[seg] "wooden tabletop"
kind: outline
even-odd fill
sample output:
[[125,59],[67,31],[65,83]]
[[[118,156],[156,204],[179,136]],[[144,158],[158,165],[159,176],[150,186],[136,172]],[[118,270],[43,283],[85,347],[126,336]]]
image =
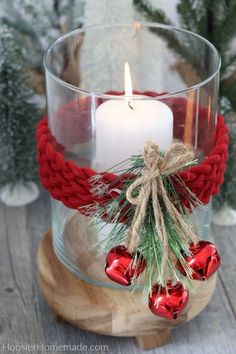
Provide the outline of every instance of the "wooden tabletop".
[[[98,335],[81,330],[66,323],[58,323],[42,297],[37,282],[36,256],[38,244],[42,236],[51,224],[50,202],[45,192],[42,192],[41,197],[35,202],[27,207],[9,208],[0,204],[0,319],[0,353],[18,353],[16,345],[35,345],[31,353],[56,353],[63,352],[58,345],[84,345],[88,348],[92,345],[105,345],[104,349],[99,349],[96,353],[127,353],[131,354],[142,353],[133,338],[117,338]],[[195,319],[173,330],[170,343],[159,349],[148,351],[148,353],[169,354],[183,354],[187,353],[200,354],[232,354],[236,353],[236,227],[213,227],[213,233],[216,244],[222,257],[222,265],[219,273],[216,291],[210,303],[202,313]],[[92,349],[85,351],[76,351],[92,353]],[[70,353],[67,347],[64,352]]]

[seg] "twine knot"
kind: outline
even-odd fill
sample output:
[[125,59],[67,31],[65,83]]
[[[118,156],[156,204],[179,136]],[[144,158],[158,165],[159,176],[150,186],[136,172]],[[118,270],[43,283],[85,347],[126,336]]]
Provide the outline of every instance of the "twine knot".
[[[164,274],[166,264],[169,254],[168,236],[165,223],[164,213],[164,208],[170,216],[177,232],[186,240],[190,240],[195,243],[196,241],[196,236],[185,221],[181,213],[170,199],[163,182],[163,177],[171,175],[184,168],[194,162],[194,153],[181,143],[172,144],[168,152],[162,153],[157,145],[150,141],[144,145],[143,157],[145,166],[141,174],[129,187],[126,192],[126,197],[128,201],[136,207],[132,223],[128,231],[127,240],[127,248],[131,253],[136,250],[139,242],[141,228],[146,216],[147,208],[149,200],[151,201],[155,222],[155,227],[157,235],[160,239],[163,245],[164,252],[161,267],[161,274]],[[164,207],[161,207],[160,202],[163,202]]]

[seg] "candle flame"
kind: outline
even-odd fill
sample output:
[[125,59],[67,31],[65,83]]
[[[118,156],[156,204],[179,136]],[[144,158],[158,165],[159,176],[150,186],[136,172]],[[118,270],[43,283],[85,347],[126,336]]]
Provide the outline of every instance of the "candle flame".
[[132,96],[133,94],[132,80],[131,79],[130,67],[128,63],[129,62],[125,62],[125,96]]

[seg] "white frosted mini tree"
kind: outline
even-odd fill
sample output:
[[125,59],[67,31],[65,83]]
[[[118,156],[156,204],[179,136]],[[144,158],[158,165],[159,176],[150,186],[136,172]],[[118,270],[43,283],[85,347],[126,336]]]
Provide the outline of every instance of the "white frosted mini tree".
[[17,39],[17,33],[13,30],[2,24],[0,31],[0,177],[1,197],[2,201],[9,205],[20,205],[29,203],[38,196],[38,187],[33,183],[37,178],[36,148],[35,143],[35,131],[37,119],[37,111],[34,105],[29,101],[32,97],[32,91],[29,85],[26,75],[25,62],[23,54],[23,50]]

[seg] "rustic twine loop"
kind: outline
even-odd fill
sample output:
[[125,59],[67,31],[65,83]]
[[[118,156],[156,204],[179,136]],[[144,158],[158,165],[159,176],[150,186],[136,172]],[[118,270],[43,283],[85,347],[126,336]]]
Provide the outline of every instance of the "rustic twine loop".
[[126,197],[128,201],[136,207],[132,223],[129,229],[126,242],[128,250],[132,253],[136,251],[140,237],[140,232],[145,218],[149,200],[151,200],[155,221],[156,232],[162,243],[163,247],[163,255],[161,267],[161,277],[165,274],[166,263],[170,255],[168,241],[168,236],[165,224],[163,212],[160,202],[164,203],[166,210],[170,216],[176,230],[186,243],[190,240],[195,243],[197,240],[196,236],[188,225],[184,220],[180,212],[169,198],[163,182],[163,177],[173,174],[185,167],[194,161],[194,153],[181,143],[172,144],[169,150],[165,153],[161,153],[158,146],[149,140],[144,147],[143,157],[145,166],[141,176],[136,179],[126,191]]

